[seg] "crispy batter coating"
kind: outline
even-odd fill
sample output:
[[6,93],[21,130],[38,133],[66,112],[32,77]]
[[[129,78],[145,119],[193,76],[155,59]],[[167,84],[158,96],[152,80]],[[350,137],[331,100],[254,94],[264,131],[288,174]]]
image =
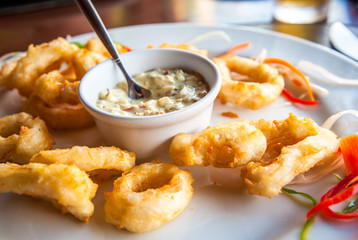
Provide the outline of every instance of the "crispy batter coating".
[[78,80],[81,80],[84,75],[92,68],[99,63],[107,59],[106,57],[95,52],[92,52],[86,49],[79,49],[81,50],[77,51],[72,60],[72,63],[74,67],[77,77]]
[[17,65],[18,61],[18,59],[15,59],[15,60],[4,62],[2,66],[1,65],[0,76],[0,83],[1,83],[9,89],[13,89],[14,87],[12,81],[11,83],[11,79],[10,74],[13,72]]
[[16,65],[13,70],[10,74],[0,75],[0,81],[9,89],[17,88],[20,94],[26,97],[30,96],[33,90],[35,82],[39,76],[54,69],[54,65],[60,65],[59,61],[69,61],[73,56],[78,49],[78,47],[68,42],[64,39],[59,37],[60,38],[55,39],[48,43],[40,44],[36,46],[32,45],[29,46],[27,51],[26,56],[18,60]]
[[288,118],[281,120],[241,120],[233,122],[221,123],[214,127],[209,127],[201,132],[194,134],[189,134],[181,133],[174,137],[171,144],[169,152],[172,159],[175,164],[189,166],[194,165],[205,166],[210,165],[215,167],[232,168],[242,165],[241,177],[245,183],[249,193],[269,197],[278,195],[283,187],[288,184],[298,175],[307,171],[318,163],[328,161],[337,154],[339,143],[336,135],[330,130],[320,127],[311,118],[299,118],[290,113]]
[[[61,130],[73,129],[94,126],[94,121],[92,117],[83,107],[80,102],[78,94],[78,88],[80,81],[87,71],[94,67],[94,66],[110,57],[109,53],[99,39],[91,38],[87,43],[84,48],[80,48],[60,37],[47,43],[29,46],[25,56],[12,61],[5,62],[1,68],[0,75],[0,81],[8,90],[16,88],[21,95],[27,98],[25,102],[23,110],[35,117],[38,116],[45,121],[50,128]],[[114,44],[120,54],[131,50],[127,47],[119,44]]]
[[184,210],[191,200],[193,193],[193,189],[192,185],[193,179],[191,173],[187,170],[182,170],[173,164],[151,162],[139,165],[126,172],[114,182],[113,192],[106,192],[105,197],[106,201],[105,206],[105,217],[106,221],[115,225],[120,229],[124,228],[132,232],[140,233],[150,231],[160,227],[165,223],[174,219]]
[[[103,56],[106,58],[110,58],[111,57],[108,51],[100,40],[93,37],[94,38],[89,39],[85,45],[85,48],[92,52],[94,52]],[[118,53],[124,53],[130,51],[130,49],[123,45],[118,43],[114,43],[115,46]]]
[[51,106],[42,101],[40,98],[35,95],[33,95],[25,101],[23,108],[24,111],[34,116],[38,116],[45,121],[48,127],[53,129],[60,130],[65,130],[83,128],[93,126],[95,123],[93,118],[84,108],[81,104],[74,105],[66,104],[60,104],[55,106]]
[[135,154],[115,147],[101,147],[91,148],[84,146],[75,146],[68,149],[62,149],[48,150],[42,151],[35,155],[31,158],[30,162],[34,162],[50,164],[55,163],[61,163],[69,165],[75,165],[81,169],[91,174],[93,171],[101,169],[108,170],[117,170],[121,172],[127,170],[131,168],[135,165]]
[[[215,58],[213,60],[219,68],[222,78],[222,86],[218,96],[222,103],[228,102],[237,105],[251,108],[252,109],[258,109],[273,102],[278,98],[282,91],[284,86],[284,81],[282,77],[276,69],[266,64],[259,63],[250,59],[237,56],[229,56],[222,58]],[[249,77],[248,81],[234,81],[231,74],[232,72]]]
[[[44,120],[50,128],[63,130],[87,127],[94,125],[94,120],[86,111],[80,103],[78,92],[78,88],[80,81],[85,73],[97,64],[103,61],[109,57],[103,45],[100,40],[93,39],[88,42],[88,47],[97,51],[101,49],[105,51],[100,54],[87,49],[81,49],[60,37],[47,43],[36,45],[30,45],[25,56],[15,60],[6,62],[3,65],[0,72],[0,81],[8,90],[16,88],[21,95],[27,98],[23,110],[34,116],[38,116]],[[130,49],[116,43],[121,52],[131,51]]]
[[[197,53],[205,57],[208,57],[208,51],[205,49],[199,49],[193,45],[191,44],[183,43],[185,44],[170,44],[165,42],[158,48],[174,48],[178,49],[185,50]],[[149,45],[148,48],[156,48],[152,45]]]
[[95,195],[97,188],[97,184],[93,183],[86,173],[75,166],[71,166],[62,164],[55,164],[47,165],[39,163],[31,163],[24,165],[20,165],[9,163],[4,164],[0,164],[0,193],[11,192],[19,194],[24,194],[49,200],[59,209],[61,213],[69,212],[81,220],[87,223],[94,210],[94,206],[91,200]]
[[337,153],[339,145],[339,142],[336,135],[330,130],[320,127],[310,118],[298,118],[292,114],[287,119],[275,121],[265,120],[249,121],[251,124],[261,130],[267,139],[267,148],[265,153],[261,160],[249,163],[243,167],[241,175],[245,183],[250,194],[260,195],[268,197],[277,195],[281,192],[281,188],[292,181],[294,177],[307,171],[315,165]]
[[45,122],[39,118],[34,118],[30,115],[24,112],[16,114],[10,115],[0,118],[0,162],[12,161],[20,164],[27,163],[33,155],[42,150],[51,149],[54,144],[54,140],[48,131]]
[[169,151],[171,157],[174,163],[178,165],[184,165],[189,166],[196,165],[201,166],[228,167],[233,168],[247,163],[247,162],[261,159],[266,149],[266,140],[262,132],[249,124],[238,121],[236,122],[221,123],[214,127],[209,127],[199,133],[191,134],[181,133],[174,137],[171,143]]
[[61,74],[57,69],[48,73],[41,75],[35,82],[33,94],[37,96],[44,102],[49,105],[53,106],[64,103],[74,105],[79,104],[78,88],[80,81],[76,81],[72,82],[67,80],[64,75]]

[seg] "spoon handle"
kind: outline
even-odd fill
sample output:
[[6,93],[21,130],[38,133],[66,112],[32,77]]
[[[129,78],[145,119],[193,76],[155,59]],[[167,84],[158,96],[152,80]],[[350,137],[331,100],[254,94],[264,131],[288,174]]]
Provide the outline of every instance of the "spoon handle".
[[127,74],[119,57],[119,55],[116,49],[114,44],[111,39],[108,32],[101,19],[98,13],[90,0],[76,0],[77,5],[78,5],[82,12],[84,14],[91,25],[93,29],[106,47],[110,54],[114,60],[121,68],[125,74]]
[[129,75],[119,57],[119,55],[100,17],[98,13],[90,0],[75,0],[78,6],[86,17],[91,26],[103,43],[114,60],[120,68],[126,79],[128,87],[128,95],[130,99],[135,99],[152,96],[150,90],[144,88],[135,83],[133,79]]

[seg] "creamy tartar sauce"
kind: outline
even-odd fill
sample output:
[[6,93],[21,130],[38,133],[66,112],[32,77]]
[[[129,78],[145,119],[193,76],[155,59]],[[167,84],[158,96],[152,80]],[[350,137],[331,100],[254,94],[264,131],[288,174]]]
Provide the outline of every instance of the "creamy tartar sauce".
[[147,72],[138,74],[134,79],[138,84],[151,91],[152,95],[150,98],[132,99],[128,97],[126,82],[119,82],[114,88],[106,90],[100,93],[97,103],[97,107],[111,113],[127,116],[145,116],[162,114],[178,110],[190,105],[196,102],[205,96],[208,92],[208,88],[201,75],[195,72],[187,72],[180,69],[155,69]]

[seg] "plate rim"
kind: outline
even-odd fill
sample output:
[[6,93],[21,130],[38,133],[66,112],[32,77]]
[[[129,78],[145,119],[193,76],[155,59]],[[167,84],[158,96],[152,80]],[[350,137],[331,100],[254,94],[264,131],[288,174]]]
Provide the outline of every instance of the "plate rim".
[[[175,22],[171,23],[153,23],[143,24],[131,25],[109,28],[109,34],[113,34],[115,32],[123,30],[141,28],[149,27],[151,28],[172,27],[193,27],[216,28],[233,30],[244,31],[263,34],[281,38],[294,42],[306,45],[315,48],[333,55],[338,58],[344,61],[348,62],[358,68],[358,62],[357,62],[345,55],[329,47],[316,42],[285,33],[279,32],[273,30],[257,27],[259,26],[237,25],[230,24],[210,23],[205,23],[183,22]],[[88,32],[73,36],[69,35],[71,39],[84,38],[96,35],[95,32]]]

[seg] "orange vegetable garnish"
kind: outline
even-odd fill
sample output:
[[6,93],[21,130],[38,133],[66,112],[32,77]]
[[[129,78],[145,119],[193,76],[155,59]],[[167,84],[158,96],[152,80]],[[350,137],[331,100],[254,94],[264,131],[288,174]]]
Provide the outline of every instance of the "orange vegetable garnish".
[[345,165],[346,173],[348,175],[352,173],[355,173],[358,177],[358,136],[357,134],[355,135],[348,136],[346,137],[342,137],[340,140],[340,150],[343,156],[344,161]]
[[227,52],[222,55],[218,56],[218,58],[222,58],[233,54],[236,51],[243,48],[249,47],[251,44],[250,42],[246,42],[241,44],[236,45],[228,50]]
[[333,187],[325,194],[322,197],[319,203],[316,205],[307,213],[306,218],[308,219],[310,218],[319,212],[322,211],[326,216],[337,219],[351,219],[358,218],[358,211],[355,207],[353,210],[345,211],[341,211],[335,212],[329,207],[338,204],[350,198],[358,193],[358,135],[351,135],[351,136],[340,138],[340,150],[343,156],[347,176],[341,181]]
[[[282,59],[276,58],[266,58],[264,62],[264,63],[269,64],[278,64],[283,65],[287,67],[294,73],[300,76],[305,83],[307,88],[307,91],[311,101],[315,103],[315,99],[310,85],[309,82],[302,72],[300,71],[294,66],[290,63]],[[312,104],[311,102],[310,104]]]

